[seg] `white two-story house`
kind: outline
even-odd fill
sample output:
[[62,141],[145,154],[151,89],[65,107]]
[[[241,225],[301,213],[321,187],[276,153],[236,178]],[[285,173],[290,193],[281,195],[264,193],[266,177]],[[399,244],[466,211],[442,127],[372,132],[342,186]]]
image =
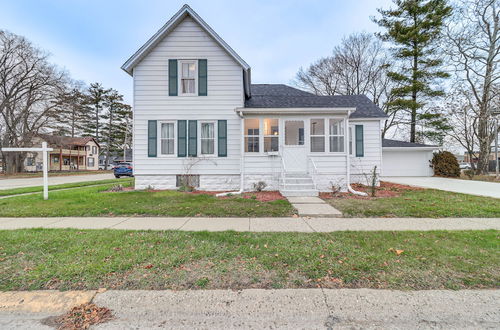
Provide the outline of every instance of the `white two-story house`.
[[376,165],[379,172],[382,167],[382,150],[381,127],[387,115],[365,96],[318,96],[285,85],[267,84],[251,84],[251,68],[191,7],[185,5],[121,67],[133,77],[134,102],[133,107],[134,121],[134,170],[136,188],[176,189],[187,174],[200,190],[227,191],[252,190],[254,184],[260,181],[265,182],[268,190],[279,190],[286,196],[317,195],[318,191],[330,191],[333,184],[347,190],[353,182],[366,183],[366,177]]

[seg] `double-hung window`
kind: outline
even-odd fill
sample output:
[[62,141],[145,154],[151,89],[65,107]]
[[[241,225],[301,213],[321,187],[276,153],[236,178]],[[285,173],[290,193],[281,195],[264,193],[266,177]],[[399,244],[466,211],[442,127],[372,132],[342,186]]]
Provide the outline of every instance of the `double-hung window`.
[[215,155],[215,123],[213,122],[201,122],[201,133],[200,137],[201,153],[203,155]]
[[196,91],[197,69],[197,62],[193,60],[179,60],[180,72],[180,95],[196,95]]
[[278,119],[264,119],[264,152],[277,152],[279,149],[279,123]]
[[311,152],[325,152],[325,123],[324,119],[310,119],[310,130],[311,148]]
[[173,122],[162,122],[160,125],[160,155],[173,155],[175,151],[175,126]]
[[259,119],[245,119],[244,128],[244,134],[245,152],[250,152],[259,153]]
[[329,119],[329,136],[330,152],[344,152],[344,121],[339,119]]

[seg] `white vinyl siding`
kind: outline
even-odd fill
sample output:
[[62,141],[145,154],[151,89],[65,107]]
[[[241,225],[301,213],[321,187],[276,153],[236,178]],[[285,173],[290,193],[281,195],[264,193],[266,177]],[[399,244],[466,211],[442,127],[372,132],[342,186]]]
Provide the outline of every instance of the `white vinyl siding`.
[[[227,157],[215,157],[208,161],[202,161],[191,168],[191,174],[218,174],[223,175],[240,174],[241,136],[240,120],[234,110],[243,106],[244,97],[243,90],[243,75],[241,66],[222,48],[195,22],[188,16],[148,54],[133,70],[134,82],[134,171],[136,175],[155,175],[182,174],[189,161],[189,157],[165,157],[147,158],[147,120],[165,121],[198,120],[198,126],[203,121],[227,120]],[[207,59],[208,68],[207,75],[208,96],[193,95],[174,97],[168,97],[168,59],[177,59],[179,64],[184,60]],[[180,80],[181,69],[178,65],[178,76]],[[217,126],[215,126],[215,135],[217,138]],[[200,138],[200,130],[198,130],[198,142]]]

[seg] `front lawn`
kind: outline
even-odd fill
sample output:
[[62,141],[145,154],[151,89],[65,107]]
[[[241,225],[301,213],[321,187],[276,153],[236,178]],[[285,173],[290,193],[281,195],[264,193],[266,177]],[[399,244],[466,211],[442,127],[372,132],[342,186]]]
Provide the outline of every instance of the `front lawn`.
[[[113,179],[90,181],[78,182],[62,184],[54,185],[49,185],[48,189],[49,191],[62,189],[82,187],[95,185],[108,184],[112,183],[115,184],[124,184],[128,183],[133,182],[133,178],[123,178],[121,179]],[[6,196],[37,192],[43,192],[43,186],[36,186],[34,187],[28,187],[16,188],[0,190],[0,196]]]
[[0,290],[75,289],[95,289],[103,287],[113,289],[232,289],[255,288],[309,288],[314,287],[347,288],[435,289],[500,288],[500,267],[499,231],[371,232],[303,233],[258,233],[95,230],[47,229],[27,229],[11,231],[0,231]]
[[[173,191],[138,191],[106,192],[115,185],[109,184],[104,186],[80,188],[70,190],[54,191],[49,194],[49,200],[45,201],[38,195],[30,195],[13,197],[5,199],[0,199],[0,217],[49,217],[78,216],[118,216],[122,215],[133,216],[171,216],[175,217],[188,216],[241,217],[267,217],[290,216],[294,213],[294,209],[287,200],[277,200],[268,202],[234,196],[227,198],[219,198],[206,194],[196,194]],[[116,181],[127,187],[132,185],[132,180]]]
[[390,185],[397,187],[379,192],[383,196],[386,191],[392,192],[397,191],[396,196],[390,197],[383,197],[369,198],[363,197],[355,198],[351,198],[344,195],[326,199],[328,203],[341,211],[345,217],[428,217],[432,218],[447,217],[500,217],[500,200],[493,198],[483,197],[429,189],[424,189],[412,188],[399,185]]

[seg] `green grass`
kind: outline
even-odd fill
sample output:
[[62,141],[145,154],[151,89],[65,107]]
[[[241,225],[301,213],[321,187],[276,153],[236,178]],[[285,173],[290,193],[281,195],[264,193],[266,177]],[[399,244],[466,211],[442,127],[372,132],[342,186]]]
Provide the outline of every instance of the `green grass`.
[[462,194],[429,189],[424,190],[406,191],[400,196],[394,197],[367,199],[357,199],[335,198],[326,200],[332,205],[340,210],[347,217],[429,217],[433,218],[444,217],[500,217],[500,201],[499,199]]
[[[441,289],[500,288],[500,267],[499,231],[368,232],[304,233],[266,233],[143,231],[45,229],[27,229],[11,231],[0,231],[0,290],[73,289],[94,289],[102,287],[114,289],[189,289],[304,288],[315,287],[340,288]],[[398,256],[395,250],[404,250]]]
[[[63,184],[55,185],[49,185],[48,189],[49,191],[70,188],[82,187],[94,185],[114,183],[115,184],[123,184],[133,182],[133,178],[125,178],[123,179],[112,179],[91,181],[79,182]],[[4,190],[0,190],[0,196],[5,196],[23,194],[27,193],[42,192],[43,190],[43,186],[37,186],[33,187],[28,187],[8,189]]]
[[[251,199],[245,199],[238,196],[223,199],[204,194],[193,194],[174,191],[160,191],[156,192],[144,191],[105,192],[114,185],[110,184],[96,187],[85,187],[71,190],[55,191],[49,194],[49,200],[45,201],[38,195],[30,195],[13,197],[5,199],[0,199],[0,217],[49,217],[72,216],[112,216],[116,215],[169,216],[177,217],[188,216],[239,217],[290,216],[295,212],[288,200],[278,200],[270,202],[261,202]],[[132,181],[124,181],[124,186],[132,186]]]

